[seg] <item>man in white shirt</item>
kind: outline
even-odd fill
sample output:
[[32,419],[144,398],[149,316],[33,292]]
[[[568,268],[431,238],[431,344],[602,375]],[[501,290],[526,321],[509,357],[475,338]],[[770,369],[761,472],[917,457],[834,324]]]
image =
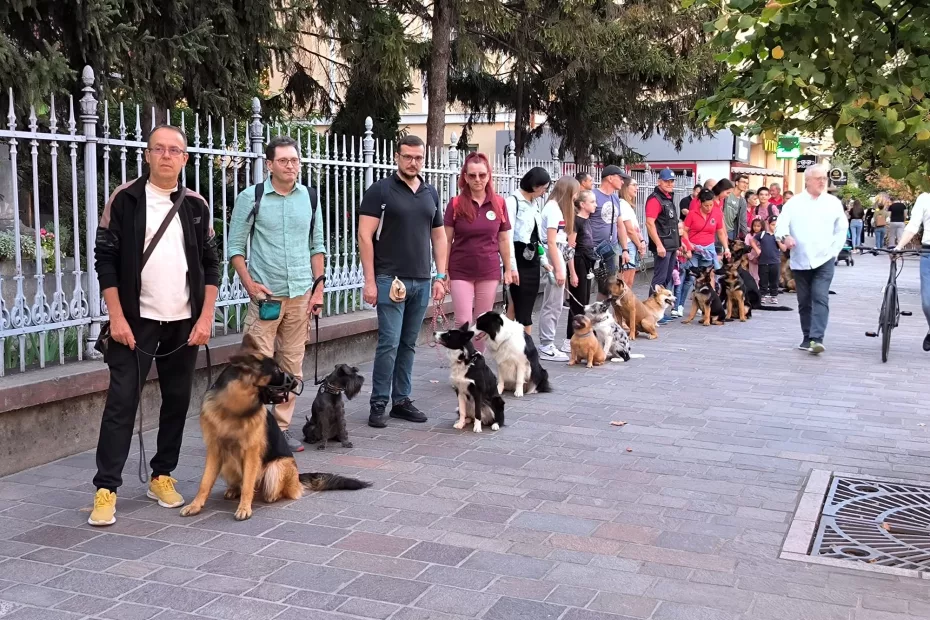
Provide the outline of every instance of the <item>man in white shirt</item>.
[[827,168],[822,165],[814,165],[805,170],[805,191],[793,197],[783,205],[775,233],[776,239],[783,242],[790,251],[790,265],[796,282],[799,311],[803,339],[798,348],[816,355],[824,352],[823,340],[829,317],[829,291],[834,273],[834,262],[845,242],[848,229],[848,223],[840,200],[826,192],[827,180]]
[[[923,227],[922,248],[926,253],[921,256],[920,265],[920,276],[922,308],[929,326],[930,326],[930,193],[923,193],[917,199],[912,210],[910,221],[905,228],[900,240],[894,249],[900,251],[919,233],[922,224]],[[930,330],[923,340],[923,350],[930,353]]]

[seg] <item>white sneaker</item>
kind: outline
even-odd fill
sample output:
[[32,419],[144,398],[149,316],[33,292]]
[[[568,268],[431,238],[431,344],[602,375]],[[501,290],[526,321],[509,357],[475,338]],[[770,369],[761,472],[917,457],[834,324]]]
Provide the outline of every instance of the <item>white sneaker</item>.
[[680,305],[677,307],[677,311],[678,315],[676,316],[683,317],[684,315],[684,309],[683,305]]
[[562,345],[559,350],[562,352],[567,354],[571,352],[571,344],[569,339],[565,339]]
[[554,361],[567,361],[569,356],[556,349],[554,345],[547,345],[545,346],[540,346],[539,351],[542,358]]

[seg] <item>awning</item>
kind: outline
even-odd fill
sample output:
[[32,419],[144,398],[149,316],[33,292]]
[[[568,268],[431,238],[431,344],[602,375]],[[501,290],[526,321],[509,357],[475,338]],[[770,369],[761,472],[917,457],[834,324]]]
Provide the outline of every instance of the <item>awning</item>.
[[747,165],[742,165],[738,166],[731,166],[731,172],[738,173],[761,176],[784,177],[783,171],[775,169],[771,169]]

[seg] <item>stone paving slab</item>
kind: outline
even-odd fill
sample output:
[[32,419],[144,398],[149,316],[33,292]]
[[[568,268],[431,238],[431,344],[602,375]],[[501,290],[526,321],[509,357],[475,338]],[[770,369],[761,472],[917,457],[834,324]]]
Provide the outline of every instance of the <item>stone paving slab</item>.
[[[930,437],[927,422],[930,357],[919,349],[926,326],[920,311],[916,263],[908,263],[900,281],[903,308],[915,311],[894,333],[890,363],[880,364],[879,341],[862,336],[875,326],[887,264],[883,258],[864,256],[852,267],[837,267],[827,353],[818,359],[793,349],[800,337],[795,313],[758,312],[751,321],[718,327],[668,325],[657,341],[636,340],[633,351],[646,357],[590,370],[550,364],[555,393],[507,400],[507,426],[498,432],[471,433],[453,430],[455,399],[433,348],[418,351],[414,397],[431,419],[420,425],[392,421],[386,430],[366,427],[367,393],[348,405],[352,451],[333,444],[323,453],[310,448],[296,457],[302,470],[351,474],[373,482],[369,490],[319,494],[271,506],[257,505],[253,519],[237,524],[220,483],[202,514],[189,520],[151,503],[135,476],[135,447],[126,468],[115,527],[94,530],[85,524],[92,497],[93,453],[85,453],[0,479],[0,618],[20,620],[196,620],[390,619],[395,620],[876,620],[930,617],[930,591],[923,580],[780,560],[778,555],[811,471],[829,470],[930,482]],[[195,420],[189,422],[177,477],[180,491],[190,499],[196,489],[205,455]]]

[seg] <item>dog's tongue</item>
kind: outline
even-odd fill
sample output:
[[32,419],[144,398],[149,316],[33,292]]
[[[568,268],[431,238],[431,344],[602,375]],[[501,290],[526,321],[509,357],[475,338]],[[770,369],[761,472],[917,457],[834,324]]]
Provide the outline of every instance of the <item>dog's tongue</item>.
[[480,341],[486,338],[486,333],[482,332],[479,332],[474,336],[474,340]]

